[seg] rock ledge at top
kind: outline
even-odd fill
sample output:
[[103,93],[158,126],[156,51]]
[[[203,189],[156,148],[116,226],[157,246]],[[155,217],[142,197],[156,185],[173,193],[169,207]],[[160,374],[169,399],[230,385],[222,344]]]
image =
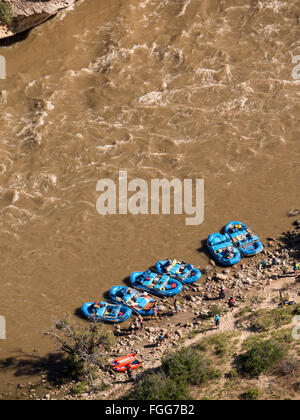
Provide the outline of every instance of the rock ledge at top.
[[10,25],[7,26],[0,23],[0,39],[6,38],[15,35],[40,24],[61,10],[70,6],[78,0],[7,0],[1,0],[12,5],[13,19]]

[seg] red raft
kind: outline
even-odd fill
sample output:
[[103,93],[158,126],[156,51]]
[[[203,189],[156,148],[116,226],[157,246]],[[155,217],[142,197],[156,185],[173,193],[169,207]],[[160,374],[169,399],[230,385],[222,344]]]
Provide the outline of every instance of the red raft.
[[137,354],[138,353],[132,353],[134,354],[127,355],[119,358],[113,361],[112,364],[113,370],[117,372],[126,372],[129,367],[130,370],[134,370],[142,366],[143,362],[138,361],[136,360]]
[[117,359],[112,362],[112,366],[115,368],[116,367],[123,367],[128,365],[134,361],[135,361],[136,357],[137,357],[137,353],[135,353],[121,357]]
[[130,370],[134,370],[142,366],[143,362],[138,362],[140,361],[136,360],[131,363],[125,366],[117,366],[113,368],[114,371],[119,372],[126,372],[129,367]]

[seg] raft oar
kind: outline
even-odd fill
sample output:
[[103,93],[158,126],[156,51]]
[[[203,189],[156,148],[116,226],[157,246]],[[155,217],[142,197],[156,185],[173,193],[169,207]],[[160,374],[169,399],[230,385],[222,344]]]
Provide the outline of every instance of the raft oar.
[[[152,295],[153,297],[154,298],[158,300],[159,301],[161,301],[161,299],[165,299],[166,301],[167,297],[166,296],[162,296]],[[144,292],[147,290],[137,287],[138,286],[133,286],[133,288],[138,290],[142,292]],[[149,291],[148,293],[151,295],[151,294]]]
[[[128,307],[139,316],[143,318],[139,312],[133,308],[123,304],[123,305]],[[106,299],[115,304],[117,303],[115,302],[111,299]]]

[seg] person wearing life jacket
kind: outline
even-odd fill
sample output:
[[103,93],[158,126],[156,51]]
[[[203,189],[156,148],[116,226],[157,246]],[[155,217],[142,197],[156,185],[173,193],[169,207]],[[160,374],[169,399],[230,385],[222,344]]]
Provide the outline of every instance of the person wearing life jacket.
[[[153,279],[152,284],[156,285],[159,281],[160,279],[160,278],[158,275]],[[149,279],[150,281],[150,278]]]
[[156,339],[156,347],[160,346],[165,338],[165,336],[160,333]]
[[94,313],[96,313],[100,307],[104,306],[103,305],[96,301],[96,302],[93,303],[93,308],[92,308]]
[[214,319],[215,324],[216,328],[219,328],[220,322],[220,316],[217,314]]
[[233,298],[234,297],[230,297],[229,302],[228,300],[228,304],[229,308],[233,308],[235,304],[235,302]]
[[134,379],[133,378],[132,372],[130,367],[128,364],[126,367],[126,372],[129,379],[130,380]]
[[229,259],[233,258],[234,254],[234,248],[232,247],[230,247],[227,249],[226,258]]
[[229,247],[228,249],[227,247],[224,251],[224,256],[227,260],[228,259],[232,258],[231,255]]
[[166,270],[168,272],[171,270],[174,264],[174,261],[171,259],[169,259],[167,263]]
[[157,318],[158,306],[157,302],[156,301],[153,309],[153,314],[154,318]]
[[225,287],[222,285],[219,292],[219,299],[224,299],[225,297]]
[[95,301],[91,306],[89,310],[89,311],[91,315],[91,316],[95,316],[97,313],[97,311],[100,307],[98,303],[98,302]]
[[181,264],[181,265],[178,271],[179,271],[180,275],[181,274],[183,273],[185,269],[185,265],[183,264]]

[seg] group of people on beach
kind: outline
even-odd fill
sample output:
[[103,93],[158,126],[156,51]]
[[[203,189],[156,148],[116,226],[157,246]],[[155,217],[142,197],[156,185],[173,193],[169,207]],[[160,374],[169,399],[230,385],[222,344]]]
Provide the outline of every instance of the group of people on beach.
[[[144,321],[142,316],[138,316],[136,320],[136,330],[142,330],[143,328],[143,323]],[[226,289],[224,285],[222,284],[220,288],[218,298],[221,299],[225,299],[225,293]],[[157,347],[162,344],[162,343],[167,336],[168,335],[162,336],[164,335],[158,335],[156,339],[156,347]],[[228,300],[228,308],[233,309],[235,305],[235,301],[233,297],[232,295]],[[179,312],[180,308],[180,304],[179,300],[175,300],[174,303],[174,313],[175,313]],[[219,314],[215,316],[214,320],[216,328],[219,328],[220,322],[220,316]],[[155,314],[153,316],[156,320],[157,316],[158,304],[156,303],[153,309]],[[210,285],[207,281],[206,288],[206,299],[208,293],[210,289]]]
[[[225,293],[226,289],[224,285],[222,284],[219,290],[218,297],[218,299],[225,299]],[[233,308],[235,305],[235,301],[233,297],[231,296],[228,300],[228,304],[229,308]],[[208,294],[210,290],[210,285],[207,281],[206,288],[206,290],[205,299],[208,300],[210,299],[208,295]]]

